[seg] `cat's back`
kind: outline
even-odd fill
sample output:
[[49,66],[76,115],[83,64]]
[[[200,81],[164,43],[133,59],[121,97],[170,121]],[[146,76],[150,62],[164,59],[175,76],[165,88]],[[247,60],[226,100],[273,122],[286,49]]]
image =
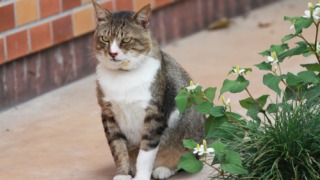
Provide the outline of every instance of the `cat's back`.
[[165,75],[169,83],[173,83],[172,86],[173,84],[175,88],[178,92],[181,88],[188,86],[189,83],[191,79],[189,75],[185,70],[176,60],[166,53],[162,51],[161,50],[162,59],[163,63],[162,64],[164,70],[165,68]]

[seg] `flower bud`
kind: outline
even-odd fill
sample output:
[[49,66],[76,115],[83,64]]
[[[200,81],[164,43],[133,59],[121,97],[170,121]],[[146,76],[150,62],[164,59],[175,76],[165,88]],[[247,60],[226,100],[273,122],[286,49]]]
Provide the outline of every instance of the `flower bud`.
[[203,140],[203,143],[204,151],[207,151],[207,145],[206,140]]

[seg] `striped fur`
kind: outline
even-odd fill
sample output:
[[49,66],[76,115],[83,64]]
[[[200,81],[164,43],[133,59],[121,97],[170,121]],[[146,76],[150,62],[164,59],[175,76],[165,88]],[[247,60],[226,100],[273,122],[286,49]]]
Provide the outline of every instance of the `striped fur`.
[[103,8],[93,1],[97,16],[98,25],[94,35],[95,51],[99,63],[97,67],[97,92],[98,102],[102,110],[102,120],[107,140],[115,162],[117,171],[114,179],[127,179],[144,180],[150,179],[151,175],[158,179],[165,179],[175,174],[179,159],[186,151],[182,144],[182,140],[186,138],[202,139],[203,129],[203,117],[198,113],[190,109],[179,115],[174,99],[181,88],[189,84],[190,78],[180,65],[169,56],[160,50],[159,46],[152,36],[148,27],[151,15],[150,4],[135,13],[126,11],[111,13]]

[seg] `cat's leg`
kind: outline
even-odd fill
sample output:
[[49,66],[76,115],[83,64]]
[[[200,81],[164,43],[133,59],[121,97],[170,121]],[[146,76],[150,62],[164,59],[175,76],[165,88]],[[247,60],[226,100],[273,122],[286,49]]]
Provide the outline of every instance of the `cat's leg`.
[[130,167],[130,174],[134,177],[136,173],[136,166],[135,168],[137,157],[139,152],[139,148],[134,148],[136,149],[129,150]]
[[178,171],[176,171],[180,157],[180,156],[184,154],[184,153],[183,149],[176,147],[180,145],[177,144],[176,146],[162,144],[159,148],[159,149],[154,165],[154,169],[152,173],[153,178],[158,179],[166,179],[174,175]]
[[113,180],[131,180],[132,178],[130,174],[130,168],[129,157],[127,148],[126,143],[127,139],[125,135],[121,132],[114,118],[114,116],[111,110],[110,111],[111,103],[107,103],[103,106],[102,113],[102,120],[105,132],[108,142],[111,151],[115,162],[116,168],[116,175]]
[[157,154],[161,136],[166,128],[167,127],[166,122],[163,117],[158,111],[159,110],[155,107],[148,107],[146,111],[146,115],[142,137],[142,140],[141,140],[139,153],[137,159],[136,168],[137,170],[136,175],[134,179],[137,180],[150,180],[153,169],[154,162]]

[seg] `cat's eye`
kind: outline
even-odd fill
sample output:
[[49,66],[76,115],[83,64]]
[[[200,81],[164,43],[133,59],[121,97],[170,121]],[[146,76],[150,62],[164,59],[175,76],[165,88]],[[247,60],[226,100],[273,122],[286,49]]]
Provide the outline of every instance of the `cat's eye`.
[[108,43],[109,43],[109,38],[106,36],[101,36],[100,38],[103,42]]
[[129,37],[125,37],[127,38],[123,38],[122,41],[124,43],[128,43],[133,39]]

